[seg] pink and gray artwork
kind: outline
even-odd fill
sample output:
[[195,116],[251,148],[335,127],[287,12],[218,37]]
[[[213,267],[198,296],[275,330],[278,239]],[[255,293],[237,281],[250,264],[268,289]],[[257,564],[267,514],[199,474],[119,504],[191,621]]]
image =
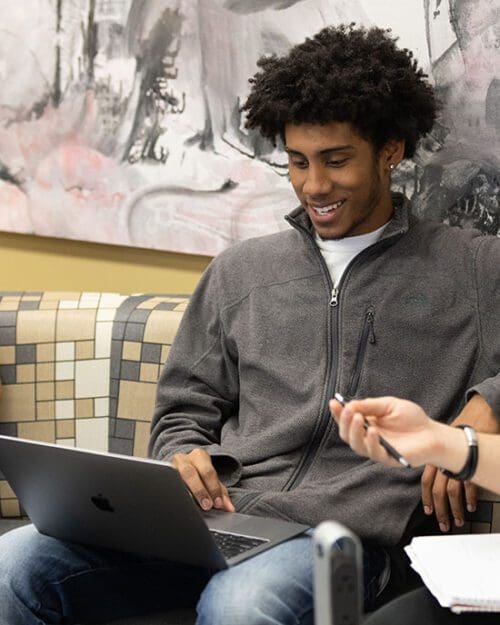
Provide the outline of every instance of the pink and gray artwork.
[[248,78],[256,72],[256,60],[263,54],[282,53],[326,25],[352,22],[392,28],[404,47],[411,48],[436,85],[444,107],[437,127],[413,160],[402,165],[393,180],[414,200],[415,212],[467,227],[472,225],[496,234],[500,227],[500,4],[490,0],[401,0],[395,4],[380,0],[31,0],[27,2],[0,1],[0,82],[0,230],[209,255],[215,255],[235,241],[285,228],[283,216],[297,204],[288,182],[285,156],[254,133],[246,131],[240,108],[248,93]]

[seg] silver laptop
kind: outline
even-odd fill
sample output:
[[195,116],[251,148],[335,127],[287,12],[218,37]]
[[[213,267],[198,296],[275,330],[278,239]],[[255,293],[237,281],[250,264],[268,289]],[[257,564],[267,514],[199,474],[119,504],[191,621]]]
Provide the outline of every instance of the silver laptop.
[[305,531],[307,526],[280,520],[215,510],[204,512],[197,505],[176,469],[168,463],[125,456],[64,447],[0,435],[0,468],[35,527],[42,533],[62,540],[166,559],[219,570],[235,564]]

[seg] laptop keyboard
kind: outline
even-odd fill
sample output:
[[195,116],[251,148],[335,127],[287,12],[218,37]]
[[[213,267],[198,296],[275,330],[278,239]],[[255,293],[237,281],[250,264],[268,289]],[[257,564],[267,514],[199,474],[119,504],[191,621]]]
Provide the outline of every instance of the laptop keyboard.
[[217,545],[226,559],[236,556],[264,543],[268,542],[269,540],[224,532],[213,530],[210,531]]

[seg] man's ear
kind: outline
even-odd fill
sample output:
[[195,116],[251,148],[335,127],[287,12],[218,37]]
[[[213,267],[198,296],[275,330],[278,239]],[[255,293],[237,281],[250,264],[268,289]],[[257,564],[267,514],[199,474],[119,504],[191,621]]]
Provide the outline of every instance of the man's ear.
[[392,139],[385,144],[382,149],[380,154],[382,167],[388,171],[393,169],[404,159],[405,145],[405,140],[400,140]]

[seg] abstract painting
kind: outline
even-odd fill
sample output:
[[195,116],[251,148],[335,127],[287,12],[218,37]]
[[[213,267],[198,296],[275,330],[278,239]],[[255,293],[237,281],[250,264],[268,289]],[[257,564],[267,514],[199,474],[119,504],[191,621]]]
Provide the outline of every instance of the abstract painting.
[[351,22],[392,28],[403,46],[412,49],[438,90],[443,107],[438,123],[413,160],[399,167],[393,183],[413,199],[415,212],[465,227],[474,226],[497,235],[500,227],[500,5],[497,0],[401,0],[395,4],[380,0],[34,0],[15,2],[0,0],[2,19],[0,31],[0,230],[213,256],[235,241],[285,228],[283,216],[297,204],[288,181],[284,153],[245,129],[241,106],[249,91],[248,78],[256,72],[256,60],[263,54],[282,53],[326,25]]

